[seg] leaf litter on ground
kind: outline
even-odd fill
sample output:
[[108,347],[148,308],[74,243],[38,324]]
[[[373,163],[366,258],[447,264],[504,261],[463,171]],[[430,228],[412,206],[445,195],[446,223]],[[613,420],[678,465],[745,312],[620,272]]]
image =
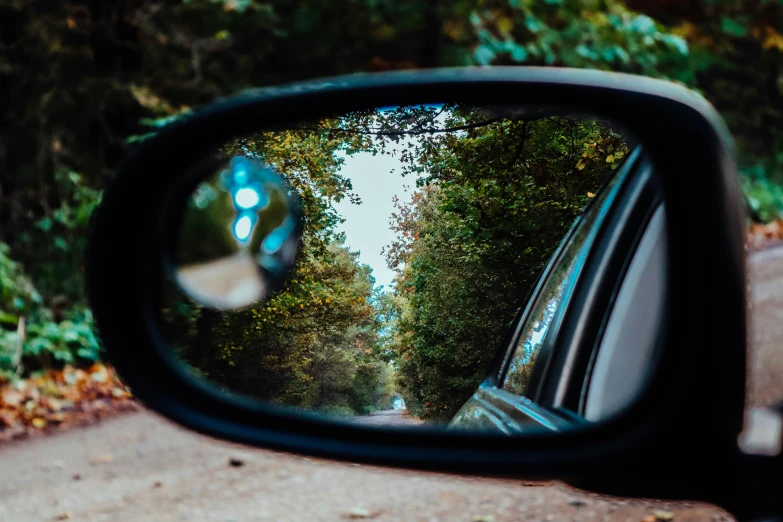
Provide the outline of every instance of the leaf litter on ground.
[[32,377],[11,382],[0,382],[0,442],[32,434],[41,433],[102,419],[119,411],[137,408],[130,391],[112,368],[101,364],[96,364],[86,369],[79,369],[67,366],[61,370],[49,370]]

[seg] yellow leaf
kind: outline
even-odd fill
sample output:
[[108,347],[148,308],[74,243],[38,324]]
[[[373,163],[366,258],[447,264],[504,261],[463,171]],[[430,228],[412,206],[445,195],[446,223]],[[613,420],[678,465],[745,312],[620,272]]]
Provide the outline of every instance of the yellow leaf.
[[684,22],[674,26],[671,30],[672,34],[679,36],[687,40],[691,40],[698,33],[698,29],[693,23],[689,22]]
[[47,423],[47,422],[44,418],[36,417],[37,418],[33,418],[32,423],[33,427],[40,429],[46,427]]
[[768,32],[767,36],[764,40],[762,46],[764,50],[776,49],[783,52],[783,37],[773,29],[768,28]]
[[608,163],[612,163],[614,161],[614,157],[613,155],[609,155],[608,157],[607,155],[606,162]]
[[591,192],[587,192],[587,196],[590,198],[592,198],[596,195],[595,194]]
[[586,166],[584,162],[580,161],[576,166],[577,169],[580,170],[584,170],[585,166]]
[[506,17],[500,17],[497,21],[497,28],[500,32],[505,34],[510,33],[514,26],[513,22],[510,18]]
[[457,40],[463,35],[464,31],[464,27],[462,21],[457,19],[452,19],[445,23],[442,28],[442,32],[453,40]]

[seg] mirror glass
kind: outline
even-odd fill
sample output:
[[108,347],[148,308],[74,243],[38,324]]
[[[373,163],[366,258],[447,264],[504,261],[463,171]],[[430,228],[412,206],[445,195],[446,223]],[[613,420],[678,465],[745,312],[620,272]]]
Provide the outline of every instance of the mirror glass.
[[[277,125],[231,139],[193,160],[195,175],[166,225],[171,229],[161,327],[179,361],[189,374],[225,393],[301,412],[370,427],[474,429],[510,434],[539,430],[557,431],[600,419],[629,402],[642,387],[654,355],[654,333],[664,308],[662,287],[652,287],[641,300],[635,273],[658,275],[655,285],[664,283],[662,210],[649,209],[644,222],[626,225],[659,230],[610,254],[626,256],[626,270],[609,283],[619,290],[606,309],[602,336],[580,344],[579,353],[566,353],[558,333],[577,316],[570,305],[584,283],[585,270],[601,250],[600,234],[631,197],[630,183],[642,173],[640,145],[617,125],[598,116],[559,106],[479,106],[449,103],[380,107]],[[643,348],[625,350],[627,334],[618,306],[647,316],[650,327],[635,325],[635,336],[650,335]],[[559,370],[565,357],[586,363]]]
[[222,158],[217,153],[206,170],[213,175],[200,181],[187,200],[184,209],[178,217],[172,267],[173,278],[184,294],[196,302],[221,310],[231,310],[262,302],[283,283],[293,267],[299,242],[300,218],[297,198],[281,175],[254,156],[238,155]]

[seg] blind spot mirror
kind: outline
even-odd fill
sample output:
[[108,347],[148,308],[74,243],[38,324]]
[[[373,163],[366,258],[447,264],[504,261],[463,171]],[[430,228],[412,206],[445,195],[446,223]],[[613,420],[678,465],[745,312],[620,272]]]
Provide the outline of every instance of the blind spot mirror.
[[219,310],[239,309],[261,302],[282,285],[294,265],[300,237],[301,224],[298,203],[284,179],[259,159],[237,154],[218,163],[214,173],[199,183],[187,199],[177,226],[177,240],[172,251],[174,279],[186,296],[201,305]]

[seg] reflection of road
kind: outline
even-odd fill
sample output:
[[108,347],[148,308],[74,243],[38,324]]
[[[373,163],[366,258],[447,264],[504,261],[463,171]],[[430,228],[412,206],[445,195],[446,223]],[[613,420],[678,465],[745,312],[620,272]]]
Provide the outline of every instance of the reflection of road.
[[421,425],[422,421],[416,419],[409,415],[406,409],[391,409],[379,411],[369,415],[362,416],[351,418],[348,422],[365,426],[384,427],[411,427]]
[[264,294],[264,284],[260,276],[257,265],[251,256],[246,254],[236,254],[236,255],[204,263],[186,266],[178,269],[177,275],[179,283],[198,301],[220,308],[227,309],[241,307],[261,300]]

